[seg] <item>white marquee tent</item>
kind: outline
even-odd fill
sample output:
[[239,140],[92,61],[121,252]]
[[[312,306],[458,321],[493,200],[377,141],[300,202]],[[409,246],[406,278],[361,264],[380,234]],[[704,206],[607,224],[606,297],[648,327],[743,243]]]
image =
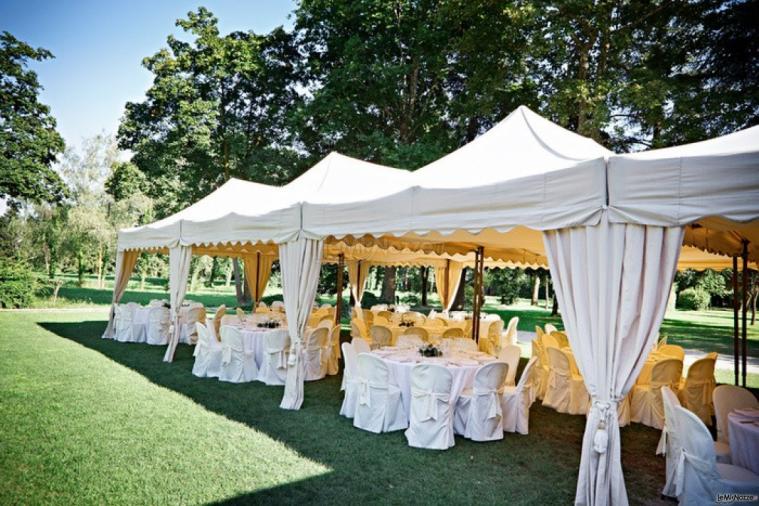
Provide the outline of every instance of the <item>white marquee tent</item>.
[[[745,241],[751,241],[750,258],[756,262],[759,221],[759,129],[751,129],[711,141],[640,154],[616,156],[595,143],[566,131],[521,106],[498,126],[456,152],[412,174],[353,160],[334,153],[283,189],[233,181],[192,207],[162,222],[120,233],[115,302],[123,292],[138,249],[170,250],[172,308],[183,298],[191,252],[264,252],[279,257],[293,350],[282,408],[299,409],[303,399],[303,375],[300,347],[325,251],[333,246],[349,253],[357,244],[378,254],[380,250],[434,254],[465,254],[482,245],[486,258],[508,260],[505,250],[537,263],[548,262],[573,350],[593,401],[586,426],[576,500],[577,504],[626,504],[627,498],[622,474],[616,406],[631,387],[655,341],[683,242],[722,255],[737,255]],[[690,262],[707,262],[692,249]]]

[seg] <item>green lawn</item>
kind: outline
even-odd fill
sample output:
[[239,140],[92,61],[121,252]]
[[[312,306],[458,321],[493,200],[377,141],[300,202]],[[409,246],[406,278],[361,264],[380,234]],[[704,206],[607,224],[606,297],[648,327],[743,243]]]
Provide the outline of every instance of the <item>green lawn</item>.
[[[352,504],[357,503],[394,503],[569,504],[573,499],[585,417],[558,414],[537,404],[531,410],[531,432],[528,436],[508,435],[501,442],[475,443],[457,437],[455,447],[445,453],[408,448],[402,432],[374,435],[353,428],[350,421],[337,415],[341,401],[339,376],[307,384],[304,408],[294,413],[278,409],[283,389],[255,383],[236,385],[191,376],[191,348],[180,345],[174,364],[162,363],[163,348],[101,340],[106,311],[0,311],[0,472],[3,478],[0,497],[1,504],[191,504],[221,502]],[[653,456],[660,432],[635,424],[623,430],[623,461],[632,504],[657,503],[664,476],[664,458]]]

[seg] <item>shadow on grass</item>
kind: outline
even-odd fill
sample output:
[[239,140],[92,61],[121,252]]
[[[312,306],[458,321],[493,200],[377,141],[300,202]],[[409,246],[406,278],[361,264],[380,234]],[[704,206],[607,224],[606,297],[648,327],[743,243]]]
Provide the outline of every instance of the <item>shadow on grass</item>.
[[[668,344],[676,344],[688,349],[702,350],[706,353],[714,351],[726,355],[732,355],[734,351],[732,328],[721,327],[716,324],[712,325],[683,320],[665,319],[661,327],[660,334],[668,336]],[[759,344],[755,340],[749,339],[747,343],[749,356],[756,356],[759,352]]]
[[[144,376],[154,383],[184,395],[205,408],[282,441],[300,454],[330,467],[334,471],[326,475],[232,498],[227,503],[357,503],[469,503],[570,504],[574,496],[585,417],[563,415],[535,404],[531,411],[529,436],[506,434],[502,442],[476,443],[457,437],[455,447],[442,453],[409,448],[401,431],[377,436],[354,428],[351,421],[338,415],[342,397],[339,391],[340,375],[306,384],[304,407],[297,412],[278,409],[284,387],[269,387],[257,382],[237,385],[191,376],[192,349],[180,344],[174,363],[162,363],[163,347],[120,343],[99,338],[105,328],[103,321],[84,321],[74,323],[49,322],[39,323],[43,328],[61,337],[83,345]],[[664,475],[664,459],[653,456],[660,432],[638,425],[622,429],[623,459],[630,499],[633,504],[649,504],[657,502]],[[264,459],[277,456],[260,455]]]

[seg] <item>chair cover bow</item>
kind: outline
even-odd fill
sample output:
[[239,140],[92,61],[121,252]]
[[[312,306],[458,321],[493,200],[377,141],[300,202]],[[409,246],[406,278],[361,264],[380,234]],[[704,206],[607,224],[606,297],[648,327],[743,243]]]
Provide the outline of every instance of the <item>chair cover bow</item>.
[[689,464],[695,468],[698,474],[709,480],[719,480],[720,476],[716,471],[712,463],[689,453],[683,448],[681,451],[675,471],[675,476],[674,478],[676,490],[676,496],[680,496],[683,491],[685,476],[685,465],[686,459]]
[[497,389],[475,389],[475,395],[479,397],[482,396],[488,396],[488,411],[487,420],[502,416],[502,408],[500,400]]
[[411,388],[412,396],[416,399],[420,399],[425,403],[423,416],[419,421],[423,422],[431,419],[437,421],[439,416],[438,402],[449,402],[450,398],[448,393],[439,393],[432,390],[426,390],[415,388]]

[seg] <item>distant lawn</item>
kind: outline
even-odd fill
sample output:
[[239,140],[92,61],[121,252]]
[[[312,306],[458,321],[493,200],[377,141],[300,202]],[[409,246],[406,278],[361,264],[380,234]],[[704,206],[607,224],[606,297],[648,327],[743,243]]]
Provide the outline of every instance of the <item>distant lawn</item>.
[[[444,452],[409,449],[402,432],[374,435],[353,428],[350,421],[339,416],[339,376],[307,384],[304,408],[296,413],[278,409],[283,389],[256,383],[233,385],[191,376],[191,348],[180,345],[174,364],[161,363],[163,348],[101,340],[105,317],[91,311],[43,312],[0,312],[0,471],[3,477],[0,499],[1,504],[177,504],[224,502],[350,504],[394,503],[569,504],[574,496],[584,417],[561,415],[536,403],[531,412],[530,436],[508,435],[498,443],[473,443],[457,437],[455,448]],[[623,461],[632,504],[657,504],[664,477],[664,459],[654,455],[660,432],[635,424],[623,430]]]

